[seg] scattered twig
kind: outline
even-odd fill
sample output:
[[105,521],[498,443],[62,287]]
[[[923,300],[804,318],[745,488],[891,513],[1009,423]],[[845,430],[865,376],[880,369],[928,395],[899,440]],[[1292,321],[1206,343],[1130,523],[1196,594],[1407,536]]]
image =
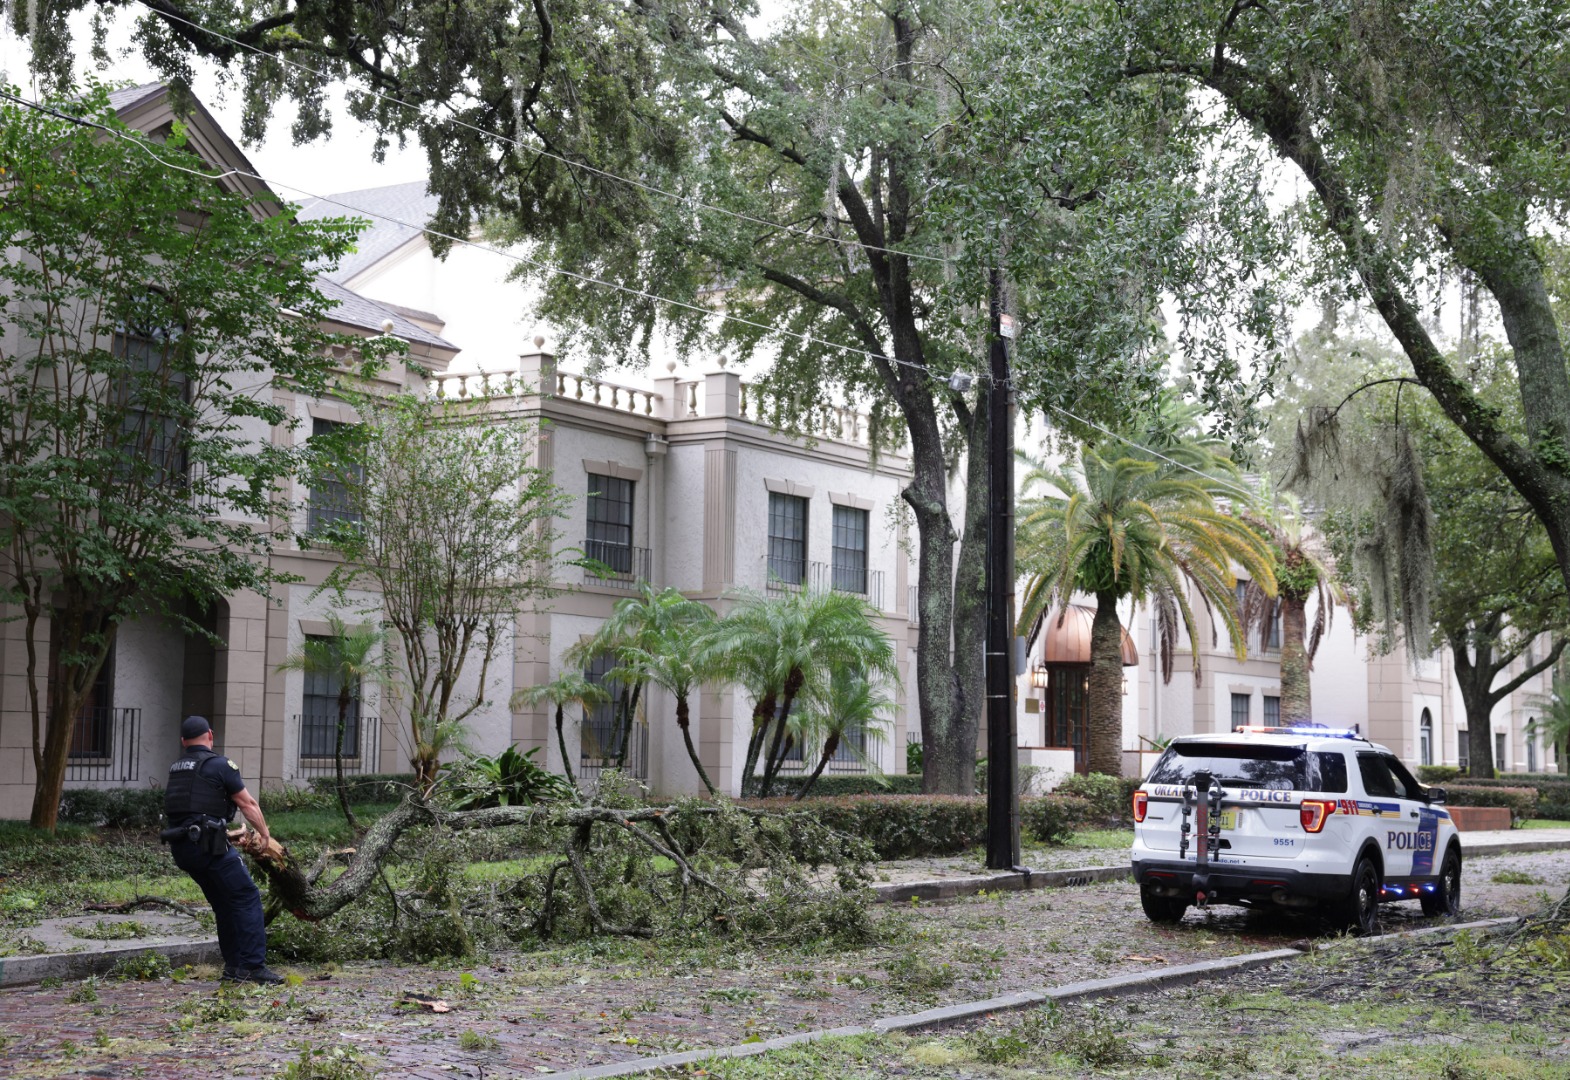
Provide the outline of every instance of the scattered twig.
[[193,918],[205,914],[205,909],[167,898],[152,896],[139,896],[122,903],[91,903],[83,905],[85,910],[98,912],[124,914],[141,907],[163,907]]

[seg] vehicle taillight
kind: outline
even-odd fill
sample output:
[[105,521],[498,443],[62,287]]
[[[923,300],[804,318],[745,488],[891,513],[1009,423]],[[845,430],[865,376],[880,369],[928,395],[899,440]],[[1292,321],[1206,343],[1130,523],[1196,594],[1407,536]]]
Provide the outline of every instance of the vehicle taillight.
[[1147,813],[1148,799],[1147,793],[1142,790],[1138,790],[1133,793],[1132,803],[1133,817],[1136,824],[1144,821]]
[[1335,801],[1313,800],[1304,800],[1300,806],[1301,824],[1305,831],[1311,833],[1319,833],[1323,828],[1328,817],[1336,812],[1336,805]]

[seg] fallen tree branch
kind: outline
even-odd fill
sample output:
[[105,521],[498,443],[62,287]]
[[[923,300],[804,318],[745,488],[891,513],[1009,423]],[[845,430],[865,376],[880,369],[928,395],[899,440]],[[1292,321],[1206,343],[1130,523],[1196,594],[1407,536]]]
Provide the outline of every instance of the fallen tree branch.
[[149,896],[139,896],[121,903],[90,903],[84,905],[84,910],[98,912],[124,914],[142,907],[164,907],[184,915],[195,918],[207,913],[206,909],[163,897]]

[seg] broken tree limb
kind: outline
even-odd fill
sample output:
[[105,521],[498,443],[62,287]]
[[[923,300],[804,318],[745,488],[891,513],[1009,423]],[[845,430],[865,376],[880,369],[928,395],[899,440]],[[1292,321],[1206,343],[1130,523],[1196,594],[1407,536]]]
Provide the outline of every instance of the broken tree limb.
[[184,915],[195,918],[208,913],[208,909],[162,897],[150,896],[138,896],[130,900],[119,903],[90,903],[84,905],[84,910],[97,912],[123,914],[145,907],[163,907]]

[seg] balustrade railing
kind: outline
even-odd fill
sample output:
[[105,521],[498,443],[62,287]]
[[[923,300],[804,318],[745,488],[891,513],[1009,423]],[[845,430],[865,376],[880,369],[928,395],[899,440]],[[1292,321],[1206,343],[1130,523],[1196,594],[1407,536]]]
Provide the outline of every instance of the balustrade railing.
[[131,783],[139,780],[140,722],[140,708],[88,707],[79,713],[73,733],[67,760],[66,781]]
[[[303,777],[331,776],[336,774],[336,756],[338,717],[336,713],[295,715],[298,737],[297,775]],[[380,730],[379,717],[362,715],[346,718],[343,745],[343,764],[345,773],[373,773],[378,771]]]
[[583,567],[583,584],[617,589],[634,590],[640,582],[648,582],[651,572],[652,552],[649,548],[624,545],[598,540],[584,539],[583,550],[586,557],[598,565]]

